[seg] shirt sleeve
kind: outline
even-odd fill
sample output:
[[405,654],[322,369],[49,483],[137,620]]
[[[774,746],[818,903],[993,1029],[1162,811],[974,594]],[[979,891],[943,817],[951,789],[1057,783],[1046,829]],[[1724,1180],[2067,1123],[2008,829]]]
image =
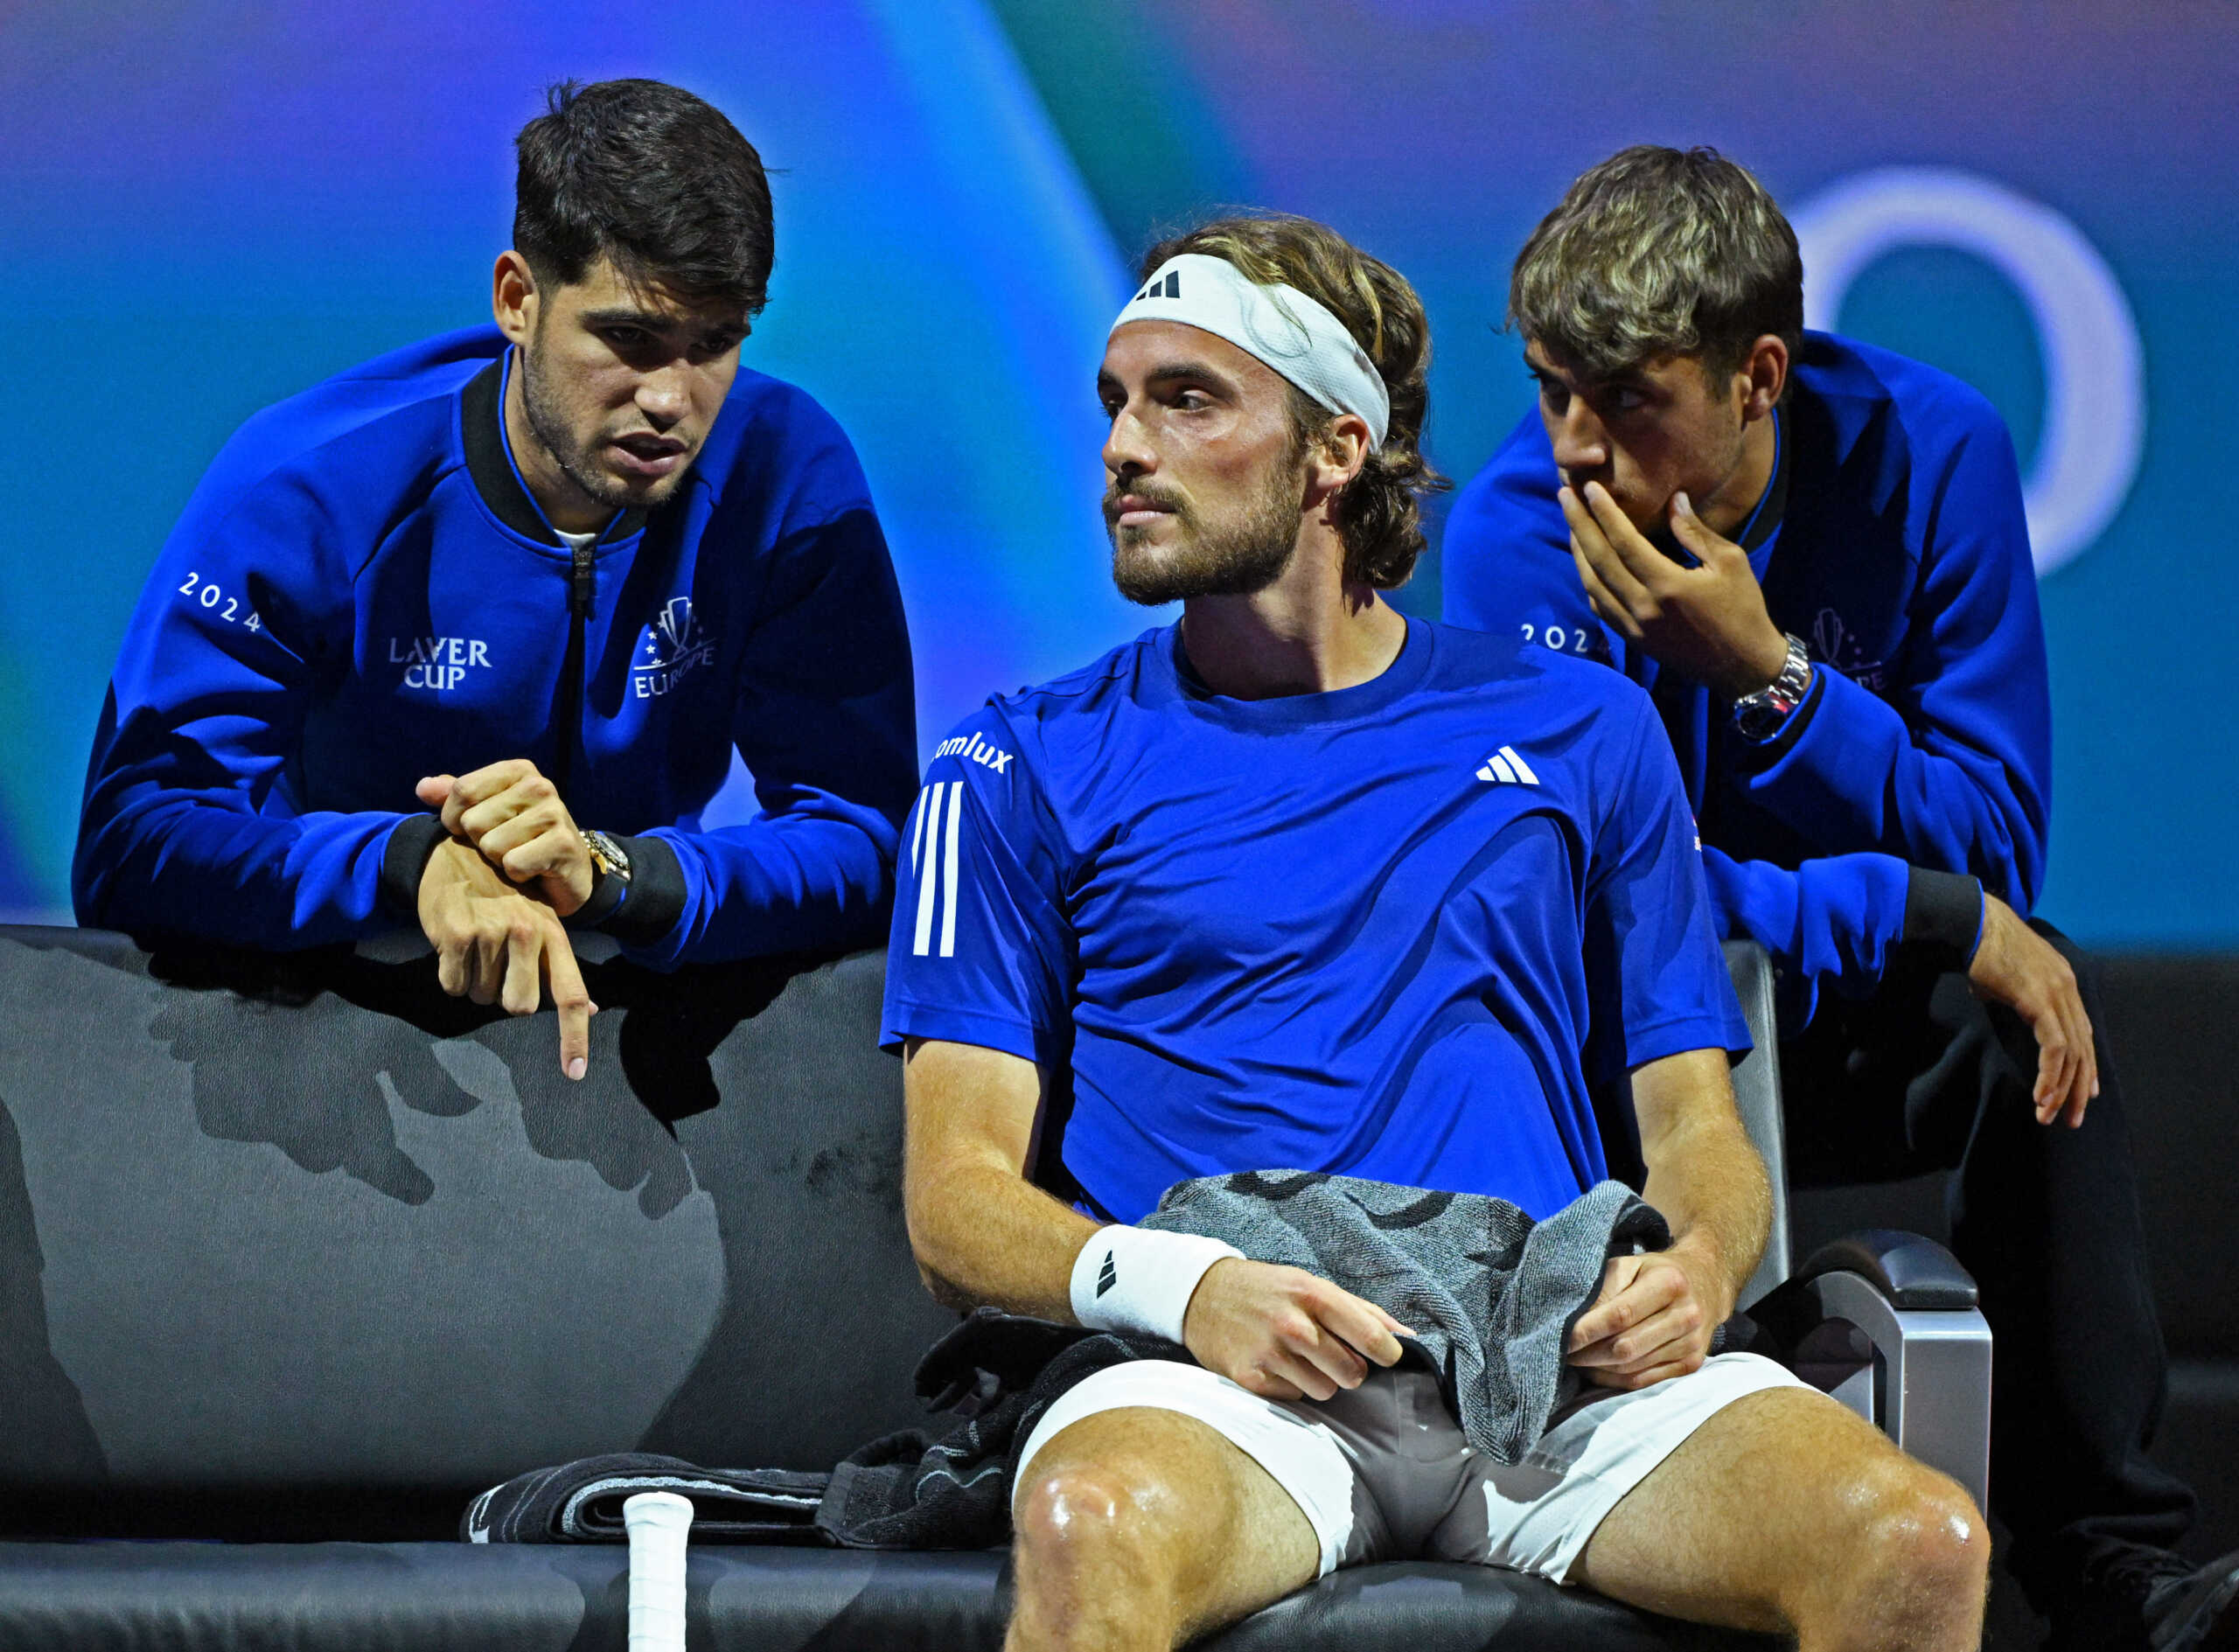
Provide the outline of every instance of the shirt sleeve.
[[1983,891],[1975,879],[1911,867],[1889,856],[1869,853],[1816,858],[1792,870],[1762,861],[1736,861],[1716,848],[1705,848],[1704,864],[1721,939],[1748,938],[1760,942],[1780,965],[1779,1011],[1783,1026],[1800,1028],[1810,1021],[1824,991],[1860,998],[1873,990],[1900,942],[1912,945],[1945,968],[1964,969],[1970,962],[1982,930]]
[[80,923],[143,934],[180,935],[284,950],[339,941],[393,926],[399,919],[380,903],[381,859],[405,812],[301,812],[292,770],[319,662],[348,657],[349,581],[325,505],[302,477],[282,473],[238,489],[205,482],[171,534],[138,602],[113,675],[88,766],[73,871],[73,903]]
[[732,735],[754,784],[760,812],[743,824],[708,831],[660,827],[631,841],[633,861],[646,854],[619,911],[602,924],[636,960],[659,967],[794,951],[830,951],[876,944],[887,920],[901,823],[917,784],[914,694],[909,637],[891,559],[854,453],[834,425],[806,461],[801,498],[844,501],[837,510],[787,527],[773,551],[771,576],[749,638]]
[[1030,769],[1018,736],[999,713],[990,708],[967,720],[938,749],[906,827],[889,941],[882,1043],[891,1049],[908,1037],[938,1039],[998,1049],[1046,1066],[1064,1061],[1070,1048],[1077,951],[1064,896],[1067,856],[1057,821]]
[[1984,406],[1953,447],[1925,504],[1914,506],[1929,524],[1915,609],[1919,617],[1899,679],[1883,699],[1824,665],[1802,729],[1754,751],[1743,740],[1727,742],[1740,789],[1803,835],[1823,855],[1873,851],[1936,871],[1969,874],[2026,914],[2041,889],[2047,862],[2050,764],[2049,680],[2018,469],[2005,426]]
[[[1738,1054],[1749,1050],[1752,1042],[1721,952],[1698,836],[1668,742],[1647,701],[1635,691],[1631,728],[1615,746],[1608,766],[1597,776],[1599,826],[1589,857],[1586,894],[1585,950],[1590,999],[1595,1008],[1595,1036],[1589,1041],[1597,1065],[1621,1059],[1626,1070],[1688,1049],[1719,1049]],[[1601,1031],[1612,1023],[1619,1037],[1614,1045]]]

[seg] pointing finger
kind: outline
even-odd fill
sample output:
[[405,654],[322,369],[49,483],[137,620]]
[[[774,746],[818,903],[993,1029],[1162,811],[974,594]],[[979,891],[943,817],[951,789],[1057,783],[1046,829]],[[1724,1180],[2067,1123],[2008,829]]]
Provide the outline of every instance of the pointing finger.
[[548,986],[560,1023],[561,1069],[571,1080],[581,1080],[587,1071],[589,1039],[589,1022],[597,1007],[591,1002],[567,935],[555,924],[546,944],[545,960]]

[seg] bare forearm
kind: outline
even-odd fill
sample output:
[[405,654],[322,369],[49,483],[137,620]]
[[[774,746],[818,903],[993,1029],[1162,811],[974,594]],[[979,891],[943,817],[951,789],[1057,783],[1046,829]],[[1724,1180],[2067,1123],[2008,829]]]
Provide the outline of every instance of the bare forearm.
[[1725,1312],[1754,1269],[1763,1248],[1770,1221],[1770,1186],[1761,1161],[1735,1111],[1723,1051],[1695,1051],[1646,1064],[1633,1074],[1634,1097],[1648,1174],[1643,1194],[1671,1223],[1676,1244],[1700,1254],[1726,1286]]
[[1070,1278],[1076,1256],[1097,1224],[1008,1169],[975,1164],[930,1175],[922,1188],[913,1185],[909,1203],[910,1234],[922,1277],[937,1300],[960,1309],[984,1305],[1061,1322],[1071,1322]]
[[1646,1180],[1643,1196],[1665,1216],[1678,1243],[1704,1251],[1729,1286],[1728,1307],[1755,1268],[1765,1244],[1770,1217],[1769,1186],[1761,1158],[1738,1126],[1730,1131],[1699,1124],[1675,1130]]
[[1098,1225],[1031,1184],[1025,1175],[1043,1087],[1034,1064],[996,1050],[936,1041],[912,1041],[905,1047],[905,1210],[913,1251],[926,1286],[941,1302],[961,1309],[983,1305],[1069,1323],[1070,1276],[1076,1257]]

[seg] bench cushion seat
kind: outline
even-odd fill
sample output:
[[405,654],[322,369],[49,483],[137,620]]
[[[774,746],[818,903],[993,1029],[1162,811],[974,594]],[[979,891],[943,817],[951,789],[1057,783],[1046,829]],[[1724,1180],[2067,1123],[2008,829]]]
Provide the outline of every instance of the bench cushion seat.
[[[469,1545],[449,1543],[240,1544],[95,1542],[0,1544],[0,1645],[73,1652],[394,1652],[469,1645],[482,1652],[581,1652],[626,1646],[627,1553],[623,1546]],[[964,1652],[1000,1647],[1008,1600],[1000,1553],[876,1553],[801,1549],[700,1546],[689,1557],[687,1641],[695,1652]],[[1516,1573],[1445,1565],[1399,1563],[1340,1572],[1207,1642],[1227,1652],[1669,1652],[1769,1648],[1771,1642],[1691,1628]]]

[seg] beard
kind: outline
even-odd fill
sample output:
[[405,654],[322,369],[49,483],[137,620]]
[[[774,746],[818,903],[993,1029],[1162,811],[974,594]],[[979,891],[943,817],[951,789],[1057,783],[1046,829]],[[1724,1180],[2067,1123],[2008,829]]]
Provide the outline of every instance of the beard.
[[664,502],[680,487],[692,467],[688,461],[649,488],[640,491],[596,464],[588,446],[576,439],[569,427],[567,414],[540,368],[537,352],[525,348],[520,352],[524,412],[532,432],[569,481],[597,505],[616,512],[650,509]]
[[[1113,578],[1120,595],[1132,603],[1149,607],[1200,596],[1253,595],[1273,584],[1286,570],[1295,551],[1299,536],[1303,455],[1295,453],[1289,463],[1277,465],[1260,487],[1217,522],[1207,522],[1189,502],[1140,481],[1109,486],[1102,506],[1113,548]],[[1148,529],[1120,526],[1118,501],[1123,491],[1168,510],[1177,531],[1175,542],[1161,551],[1151,548]]]

